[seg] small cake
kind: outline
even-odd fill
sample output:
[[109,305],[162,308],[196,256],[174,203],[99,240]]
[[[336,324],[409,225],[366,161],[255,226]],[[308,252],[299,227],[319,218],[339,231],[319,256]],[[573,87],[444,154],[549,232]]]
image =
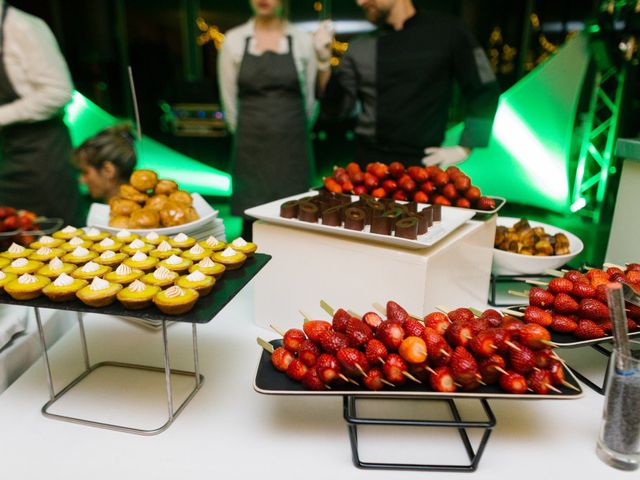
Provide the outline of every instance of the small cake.
[[230,245],[234,250],[244,253],[248,258],[252,256],[256,251],[257,247],[255,244],[250,242],[246,242],[243,238],[239,237],[232,241]]
[[160,267],[152,273],[148,273],[142,277],[142,281],[147,284],[156,286],[162,288],[167,287],[173,284],[178,277],[178,273],[171,271],[164,267]]
[[108,273],[104,277],[104,279],[110,282],[118,283],[123,285],[127,285],[140,278],[145,274],[142,270],[134,269],[124,264],[120,264],[116,270]]
[[39,261],[31,260],[24,258],[18,258],[14,260],[7,266],[2,270],[6,273],[12,273],[17,275],[21,275],[27,273],[31,274],[35,272],[45,265],[44,263]]
[[183,314],[191,310],[199,297],[198,293],[194,290],[177,286],[172,286],[166,290],[159,292],[153,299],[153,301],[158,308],[164,313],[170,315],[178,315]]
[[86,263],[92,260],[98,256],[98,254],[83,247],[78,247],[62,257],[62,261],[78,265]]
[[132,268],[141,270],[144,272],[152,270],[158,262],[158,258],[151,257],[142,252],[136,252],[133,256],[127,259],[122,263]]
[[201,297],[210,293],[215,283],[215,277],[205,275],[199,271],[194,271],[188,275],[182,276],[176,281],[176,285],[183,288],[190,288],[196,290]]
[[0,269],[4,268],[5,267],[11,263],[11,260],[7,258],[3,257],[0,257]]
[[183,250],[191,248],[196,242],[196,238],[188,237],[185,233],[180,233],[175,236],[169,239],[169,242],[172,247],[177,248],[183,249]]
[[46,277],[38,275],[24,274],[5,284],[4,287],[5,291],[13,298],[17,300],[28,300],[36,298],[41,294],[43,288],[50,283],[50,280]]
[[0,292],[1,294],[3,290],[5,285],[10,282],[16,279],[17,275],[10,273],[5,273],[1,271],[0,272]]
[[44,247],[53,248],[57,248],[65,242],[63,239],[57,239],[50,236],[42,236],[37,240],[31,243],[29,247],[33,249],[38,249]]
[[215,252],[224,250],[226,247],[226,243],[217,239],[213,236],[209,236],[207,239],[199,242],[199,245],[205,249],[211,250],[211,251]]
[[73,271],[70,275],[74,278],[80,279],[91,280],[96,277],[101,277],[105,275],[111,271],[111,267],[99,264],[95,262],[91,261],[85,264],[81,267]]
[[122,285],[115,283],[111,283],[98,277],[95,277],[90,285],[84,287],[77,291],[76,296],[84,303],[89,306],[96,307],[103,307],[113,303],[118,292],[123,288]]
[[112,237],[115,241],[125,244],[129,243],[138,238],[139,238],[139,235],[132,233],[129,231],[125,229],[119,231],[116,235]]
[[54,279],[63,273],[68,274],[74,271],[77,267],[76,265],[69,263],[63,263],[58,257],[54,257],[48,264],[39,269],[36,273],[40,275],[44,276],[50,279]]
[[227,270],[233,270],[241,268],[245,261],[247,257],[244,253],[235,251],[232,247],[228,247],[222,252],[217,252],[212,255],[212,259],[216,262],[223,264]]
[[67,241],[76,236],[79,236],[85,234],[82,230],[69,225],[62,229],[52,234],[53,238],[57,239],[61,239]]
[[173,255],[168,258],[160,262],[158,266],[163,266],[172,271],[179,273],[186,272],[193,263],[191,260],[175,255]]
[[150,256],[160,259],[164,259],[168,258],[173,255],[181,255],[181,250],[177,248],[173,248],[167,241],[162,241],[157,247],[149,252]]
[[4,252],[0,253],[0,257],[9,258],[7,259],[13,260],[19,258],[25,258],[30,256],[34,251],[33,249],[29,249],[13,242],[10,247]]
[[64,273],[63,273],[51,283],[44,287],[42,291],[51,301],[58,302],[70,301],[76,299],[76,292],[88,285],[88,281],[83,279],[75,279]]
[[162,241],[164,241],[168,240],[168,237],[163,235],[159,235],[155,232],[151,232],[144,236],[143,239],[147,244],[155,245],[155,246],[159,245]]
[[182,257],[193,261],[194,262],[198,262],[205,258],[210,256],[212,252],[211,250],[205,249],[198,244],[196,244],[187,251],[183,252]]
[[84,240],[79,236],[72,238],[66,242],[59,247],[68,252],[72,251],[78,247],[82,247],[88,249],[93,245],[93,242],[88,240]]
[[132,283],[118,292],[117,298],[125,308],[135,310],[143,309],[152,304],[153,299],[161,290],[159,287],[152,285],[145,284],[139,280],[134,280]]
[[45,262],[49,261],[56,257],[60,257],[64,255],[65,251],[61,248],[40,247],[32,254],[29,257],[30,260]]
[[199,271],[206,275],[212,276],[219,280],[226,268],[223,264],[213,262],[210,257],[206,257],[196,264],[192,265],[189,269],[189,272]]
[[81,235],[81,238],[92,242],[99,242],[110,236],[107,232],[103,232],[96,228],[91,227],[86,229],[83,235]]
[[124,243],[115,241],[111,238],[108,237],[93,245],[92,249],[98,253],[102,253],[110,250],[115,252],[119,251],[123,244]]
[[99,264],[108,266],[112,267],[121,263],[130,257],[126,254],[121,252],[117,253],[110,250],[106,250],[99,255],[94,261]]
[[140,251],[144,253],[149,253],[153,249],[153,245],[147,244],[143,241],[139,239],[136,239],[123,247],[122,247],[121,251],[129,255],[133,255],[137,252]]

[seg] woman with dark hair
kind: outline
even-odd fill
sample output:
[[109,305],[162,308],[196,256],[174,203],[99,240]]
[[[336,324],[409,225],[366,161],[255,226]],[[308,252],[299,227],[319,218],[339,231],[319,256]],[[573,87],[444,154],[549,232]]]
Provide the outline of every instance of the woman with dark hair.
[[104,129],[92,137],[84,141],[74,152],[74,159],[81,172],[80,181],[87,185],[90,196],[95,200],[102,200],[106,202],[119,194],[120,185],[127,183],[136,165],[137,159],[134,140],[130,127],[126,125],[119,125]]

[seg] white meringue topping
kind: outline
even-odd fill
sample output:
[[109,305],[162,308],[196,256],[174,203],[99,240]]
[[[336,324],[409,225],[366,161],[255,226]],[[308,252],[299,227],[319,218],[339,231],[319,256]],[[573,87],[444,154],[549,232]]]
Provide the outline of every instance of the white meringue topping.
[[0,271],[0,280],[2,280],[6,278],[6,274],[4,272]]
[[196,244],[189,250],[189,253],[195,255],[199,255],[205,252],[205,251],[200,245]]
[[202,259],[197,265],[204,268],[209,268],[215,266],[215,264],[211,259],[210,257],[206,257]]
[[144,253],[140,251],[139,251],[135,253],[131,258],[132,261],[139,262],[145,261],[147,259],[147,255]]
[[122,276],[129,275],[132,273],[132,269],[128,266],[124,264],[120,264],[116,270],[115,271],[116,274]]
[[92,227],[86,230],[86,236],[92,237],[96,237],[100,236],[101,232],[101,231],[96,228]]
[[38,241],[42,244],[51,244],[55,242],[57,240],[52,237],[48,236],[41,236]]
[[146,285],[142,282],[140,280],[136,280],[130,284],[127,288],[132,292],[141,292],[145,290],[146,289]]
[[109,282],[105,280],[95,276],[90,286],[90,290],[95,291],[99,291],[107,289],[109,286]]
[[178,265],[182,263],[183,261],[184,260],[180,257],[176,255],[171,255],[167,260],[166,258],[165,262],[170,265]]
[[115,241],[108,237],[104,238],[99,244],[101,247],[108,248],[114,245],[115,243]]
[[164,241],[163,241],[158,245],[157,250],[160,252],[166,252],[171,250],[172,248],[171,246],[168,242]]
[[155,232],[149,232],[151,233],[147,234],[145,238],[150,241],[156,241],[159,237],[159,235]]
[[28,274],[25,273],[18,278],[18,283],[23,285],[36,283],[37,282],[37,278],[35,276]]
[[12,261],[11,266],[12,267],[20,268],[25,267],[29,263],[27,259],[25,258],[19,258]]
[[63,263],[58,257],[54,257],[49,263],[49,268],[54,271],[57,270],[61,270],[63,267]]
[[164,291],[166,297],[171,298],[175,298],[184,295],[184,291],[178,286],[173,286]]
[[25,248],[22,246],[15,243],[12,243],[7,252],[13,254],[18,254],[24,252]]
[[47,247],[40,247],[35,253],[38,255],[47,255],[51,254],[52,250],[51,248]]
[[68,243],[72,246],[76,247],[83,244],[85,242],[79,237],[72,237],[74,238],[70,239]]
[[173,237],[173,240],[176,242],[185,242],[189,238],[186,234],[182,233],[180,233]]
[[232,243],[233,246],[238,247],[243,247],[247,245],[247,243],[243,238],[239,237],[240,238],[236,238]]
[[128,230],[124,229],[124,230],[119,231],[116,236],[116,237],[120,239],[127,238],[131,236],[131,234]]
[[221,254],[222,257],[232,257],[236,255],[237,255],[237,253],[233,248],[229,247],[227,247]]
[[67,226],[60,231],[63,233],[72,233],[76,231],[77,229],[77,228],[70,225]]
[[116,254],[116,253],[110,250],[106,250],[100,255],[100,259],[107,260],[113,258]]
[[74,279],[68,275],[64,273],[62,273],[53,283],[53,285],[59,287],[63,287],[71,285],[74,281]]
[[133,249],[137,249],[141,248],[145,246],[145,244],[142,240],[138,239],[134,239],[129,245],[129,247]]
[[165,267],[163,265],[154,271],[153,275],[157,280],[167,280],[174,277],[176,274]]
[[100,265],[92,261],[86,263],[81,269],[82,272],[87,273],[91,273],[96,271],[100,269]]
[[205,279],[207,277],[201,272],[197,270],[196,270],[190,274],[186,277],[186,279],[192,282],[199,282]]
[[219,243],[220,243],[218,239],[217,240],[215,236],[209,236],[205,241],[206,244],[213,247],[214,246],[215,246]]
[[83,247],[77,247],[73,250],[72,254],[73,256],[78,257],[84,257],[88,255],[89,255],[90,251]]

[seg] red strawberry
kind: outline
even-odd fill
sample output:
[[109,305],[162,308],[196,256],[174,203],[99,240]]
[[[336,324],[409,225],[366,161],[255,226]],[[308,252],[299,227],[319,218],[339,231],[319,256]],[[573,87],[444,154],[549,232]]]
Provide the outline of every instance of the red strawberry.
[[634,331],[638,329],[639,327],[638,323],[635,321],[631,319],[627,319],[628,327],[628,331]]
[[[358,196],[367,194],[368,192],[367,188],[363,185],[356,185],[353,190],[353,194]],[[373,193],[372,191],[372,195],[373,197]]]
[[347,328],[346,333],[349,340],[350,346],[357,348],[358,347],[367,343],[371,339],[373,338],[373,332],[365,322],[354,317],[351,317],[347,324]]
[[424,324],[412,318],[409,318],[404,322],[403,326],[406,336],[411,336],[422,337],[425,329]]
[[340,378],[341,368],[337,359],[333,355],[325,354],[320,355],[315,366],[320,380],[326,384],[330,384],[334,382],[339,382]]
[[307,372],[308,368],[302,361],[298,359],[292,360],[287,369],[286,372],[287,375],[294,380],[301,381]]
[[607,268],[606,272],[609,276],[610,280],[614,281],[616,281],[612,279],[612,276],[617,276],[621,274],[624,275],[624,273],[620,268],[616,267],[610,267],[608,268]]
[[576,328],[573,333],[578,339],[583,340],[588,340],[598,338],[605,336],[604,330],[597,324],[591,320],[585,319],[579,319],[577,328]]
[[451,352],[451,349],[444,337],[437,333],[435,329],[429,327],[425,327],[422,338],[425,342],[431,362],[435,365],[440,365],[447,364],[449,360]]
[[398,180],[398,185],[403,191],[408,193],[416,190],[417,186],[416,182],[409,176],[405,175]]
[[527,382],[529,387],[534,393],[544,395],[548,394],[552,385],[552,381],[551,376],[549,372],[545,370],[538,369],[531,372],[527,378]]
[[580,272],[576,270],[572,270],[565,273],[563,277],[574,283],[581,281],[585,279],[586,279],[585,275]]
[[490,328],[488,321],[488,320],[478,317],[476,317],[471,320],[468,323],[472,330],[473,334],[474,335],[489,328]]
[[422,338],[414,336],[407,336],[402,342],[398,350],[398,352],[405,361],[409,363],[418,364],[426,361],[428,353],[425,341]]
[[640,283],[640,271],[627,271],[625,274],[625,278],[627,283],[630,283],[635,284]]
[[352,377],[359,376],[368,371],[369,365],[364,354],[355,348],[344,348],[337,352],[336,358],[340,363],[346,375]]
[[473,337],[473,330],[469,323],[465,322],[456,322],[451,324],[446,333],[446,338],[451,346],[467,346],[469,342]]
[[471,208],[471,203],[467,198],[461,197],[456,199],[455,206],[459,208]]
[[471,181],[469,177],[465,175],[460,175],[456,177],[454,181],[454,185],[456,189],[457,190],[461,192],[466,192],[471,186]]
[[612,282],[623,283],[625,280],[625,276],[622,272],[615,271],[609,275],[609,281]]
[[596,288],[596,292],[595,299],[605,304],[609,303],[608,302],[607,291],[606,283],[597,287]]
[[322,335],[325,331],[331,329],[331,323],[321,320],[308,320],[303,325],[303,329],[308,338],[314,342],[319,343]]
[[435,187],[431,181],[427,181],[422,184],[420,188],[421,190],[422,191],[428,195],[429,195],[435,191]]
[[298,357],[306,366],[310,367],[316,364],[317,360],[321,353],[317,345],[313,342],[309,340],[305,340],[300,344],[300,348],[298,352]]
[[462,171],[457,167],[457,166],[454,165],[447,167],[446,172],[452,181],[459,177],[460,176],[464,175]]
[[451,393],[456,391],[456,386],[452,375],[449,368],[445,366],[440,366],[435,369],[429,376],[429,382],[432,388],[436,391],[446,393]]
[[373,368],[368,371],[367,376],[363,380],[364,385],[370,390],[376,391],[380,390],[384,387],[384,383],[381,381],[385,379],[383,373],[379,368]]
[[516,394],[522,394],[526,392],[528,388],[527,383],[525,377],[517,373],[513,372],[508,372],[505,374],[500,374],[499,381],[500,387],[504,390],[509,393]]
[[568,294],[572,292],[573,288],[573,282],[566,278],[553,278],[549,283],[548,288],[551,293],[555,294],[564,293]]
[[425,192],[421,191],[416,191],[413,197],[413,201],[417,203],[427,203],[429,202],[429,198],[427,194]]
[[463,346],[459,346],[454,349],[449,365],[453,377],[457,382],[463,385],[467,385],[477,380],[479,376],[479,367],[474,357]]
[[458,192],[455,187],[452,183],[448,183],[444,187],[443,186],[441,191],[444,196],[450,200],[456,200],[458,197]]
[[495,343],[495,339],[493,334],[489,331],[481,331],[472,339],[469,345],[472,351],[477,355],[481,357],[489,357],[497,351],[497,347]]
[[365,171],[364,176],[364,186],[369,190],[373,190],[378,188],[379,186],[380,181],[379,181],[378,177],[377,177],[371,173]]
[[428,381],[430,372],[433,370],[429,365],[429,362],[426,361],[418,363],[408,363],[408,368],[409,366],[408,372],[420,381],[425,383]]
[[568,316],[554,313],[553,316],[553,320],[550,326],[551,329],[557,332],[562,333],[570,333],[574,331],[577,327],[577,322]]
[[383,366],[383,372],[387,380],[397,385],[403,384],[405,381],[405,377],[403,372],[407,372],[407,363],[399,355],[395,354],[389,354]]
[[477,201],[481,196],[481,192],[479,188],[475,186],[471,186],[465,193],[465,197],[472,202]]
[[520,332],[520,342],[533,350],[540,350],[546,348],[551,341],[551,337],[549,331],[541,325],[534,323],[530,323],[523,327]]
[[382,187],[385,191],[386,193],[390,194],[397,190],[398,187],[397,182],[391,179],[388,179],[383,182]]
[[396,351],[404,338],[405,334],[403,328],[399,323],[387,320],[382,322],[376,330],[376,336],[390,351]]
[[384,344],[380,341],[376,339],[372,339],[367,342],[365,349],[365,356],[368,362],[372,365],[380,363],[380,360],[384,361],[388,355],[388,351]]
[[630,317],[636,319],[636,318],[640,318],[640,306],[635,305],[628,302],[624,305],[626,305],[627,313],[627,317]]
[[293,328],[286,331],[283,337],[283,346],[288,350],[293,353],[297,353],[300,347],[300,344],[306,339],[306,335],[302,330]]
[[548,291],[538,287],[532,287],[529,292],[529,305],[542,308],[547,308],[553,305],[555,297],[552,293]]
[[344,334],[330,329],[325,331],[320,339],[320,344],[325,352],[335,355],[340,349],[345,348],[349,346],[349,338]]
[[373,165],[373,167],[371,173],[373,173],[378,179],[382,180],[386,178],[389,174],[389,170],[388,166],[383,163],[377,162]]
[[333,329],[337,332],[343,333],[346,331],[346,327],[347,323],[351,316],[348,312],[341,308],[335,311],[333,316],[332,323]]
[[599,320],[605,320],[609,318],[609,311],[607,305],[593,298],[585,298],[580,301],[579,310],[580,317],[581,316],[588,319]]
[[325,390],[326,386],[320,378],[316,367],[310,367],[307,371],[302,380],[303,385],[308,389],[316,391]]
[[349,174],[351,180],[354,185],[356,185],[355,189],[362,188],[366,191],[367,191],[365,186],[363,185],[364,181],[364,174],[361,170],[357,172],[352,173],[354,174]]
[[554,308],[556,312],[563,313],[576,313],[579,309],[579,304],[571,297],[567,294],[563,293],[559,293],[556,297],[554,303]]
[[506,362],[502,356],[494,354],[489,357],[482,359],[479,363],[479,370],[481,375],[484,382],[488,384],[493,384],[497,382],[500,374],[500,370],[506,370]]
[[573,288],[572,295],[579,298],[590,298],[595,297],[596,293],[596,289],[590,283],[586,282],[575,282]]
[[452,205],[451,201],[442,195],[436,195],[433,199],[433,204],[446,206],[450,206]]
[[631,263],[627,264],[627,272],[632,271],[640,271],[640,263]]
[[363,315],[363,320],[370,328],[375,329],[381,324],[383,320],[382,319],[377,313],[373,312],[368,312]]
[[[608,321],[599,322],[598,325],[608,336],[609,333],[610,335],[613,330],[613,326],[611,321],[607,320]],[[628,322],[631,322],[633,322],[632,321],[628,319]],[[629,323],[628,324],[629,327]]]
[[425,316],[424,319],[425,327],[429,327],[434,329],[438,333],[443,336],[449,327],[451,322],[448,317],[444,313],[440,312],[432,312]]
[[405,168],[403,164],[399,162],[394,162],[390,163],[388,168],[389,172],[393,177],[398,179],[399,178],[403,176],[405,172]]
[[447,173],[442,171],[437,173],[433,176],[430,175],[430,179],[436,187],[443,187],[447,184],[449,183],[449,177]]
[[387,320],[394,322],[400,323],[402,324],[409,316],[406,310],[397,303],[393,301],[388,301],[386,306],[386,310]]
[[503,317],[501,313],[494,309],[487,309],[482,313],[481,318],[486,319],[490,327],[492,328],[501,326],[503,319]]
[[295,358],[293,354],[288,350],[283,347],[279,347],[275,349],[271,356],[271,360],[273,365],[276,369],[280,371],[285,372],[289,366],[289,365]]
[[511,369],[520,374],[528,374],[535,366],[535,355],[531,349],[519,343],[516,348],[511,348],[509,351],[509,360],[511,367]]
[[509,336],[513,336],[519,334],[520,330],[526,324],[518,319],[514,317],[509,316],[505,316],[503,320],[502,328],[506,331]]
[[550,365],[554,360],[554,355],[552,351],[549,347],[539,350],[535,350],[535,364],[537,368],[544,369],[548,369]]
[[544,327],[548,326],[553,322],[552,316],[550,312],[538,307],[534,306],[529,306],[525,308],[525,313],[524,320],[528,323],[532,323],[540,325]]
[[510,347],[506,342],[511,340],[512,335],[509,331],[501,327],[486,330],[486,332],[493,336],[493,343],[496,347],[498,352],[503,353],[507,353]]
[[392,199],[396,201],[407,201],[408,199],[407,193],[403,190],[395,190],[391,196]]
[[407,172],[412,179],[417,183],[422,183],[428,179],[428,174],[425,168],[417,166],[410,166],[407,170]]
[[492,198],[484,196],[481,196],[478,200],[476,206],[477,209],[484,210],[492,210],[496,208],[495,200]]
[[467,308],[459,308],[448,312],[448,316],[451,322],[467,322],[473,320],[475,316],[472,311]]
[[555,385],[564,385],[566,381],[565,378],[564,369],[562,364],[559,360],[555,360],[551,362],[551,363],[548,369],[553,383]]

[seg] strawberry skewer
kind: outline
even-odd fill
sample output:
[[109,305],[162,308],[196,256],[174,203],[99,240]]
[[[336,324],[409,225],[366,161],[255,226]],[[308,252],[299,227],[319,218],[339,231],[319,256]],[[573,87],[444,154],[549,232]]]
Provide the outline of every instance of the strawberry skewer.
[[[400,373],[410,380],[415,382],[421,384],[422,382],[414,376],[409,373],[409,372],[405,370],[401,370]],[[380,357],[378,357],[379,361],[384,365],[386,365],[386,361]],[[424,368],[431,373],[435,372],[429,367]],[[400,358],[399,355],[392,354],[396,357]]]

